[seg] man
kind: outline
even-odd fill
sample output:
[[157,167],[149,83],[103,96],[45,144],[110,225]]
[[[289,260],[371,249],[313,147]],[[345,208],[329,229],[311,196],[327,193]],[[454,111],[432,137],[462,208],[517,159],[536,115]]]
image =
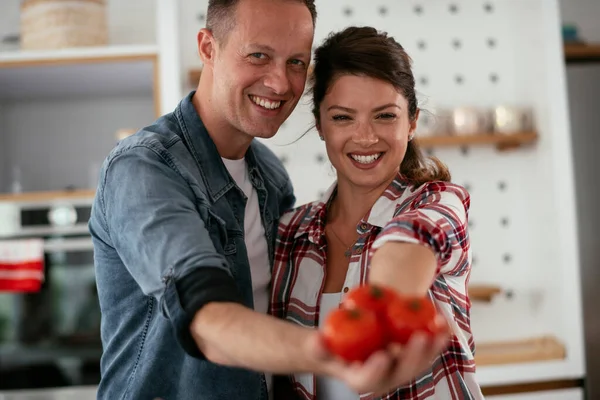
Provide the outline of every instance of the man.
[[265,146],[252,139],[272,137],[295,107],[304,90],[313,39],[316,14],[314,0],[211,0],[208,5],[207,27],[198,33],[198,50],[205,67],[197,89],[182,100],[173,113],[167,114],[135,135],[120,142],[105,160],[89,226],[94,241],[97,282],[102,314],[102,336],[104,351],[101,363],[102,378],[98,390],[98,399],[267,399],[272,391],[271,375],[304,372],[332,375],[347,382],[358,391],[384,390],[408,379],[402,368],[407,363],[415,364],[415,351],[394,369],[395,358],[389,353],[378,354],[361,367],[348,366],[334,360],[323,349],[316,333],[267,315],[274,237],[279,216],[293,206],[295,199],[289,178],[280,162]]

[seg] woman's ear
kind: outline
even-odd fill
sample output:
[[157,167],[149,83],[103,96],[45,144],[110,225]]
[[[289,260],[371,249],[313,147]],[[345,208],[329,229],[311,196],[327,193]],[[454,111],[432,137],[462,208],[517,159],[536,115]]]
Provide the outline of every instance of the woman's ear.
[[420,110],[421,109],[417,108],[415,115],[413,119],[410,123],[409,133],[409,137],[413,137],[415,134],[416,129],[417,127],[418,119],[420,114]]
[[319,122],[317,121],[315,125],[316,129],[321,140],[324,141],[324,137],[321,130],[321,126]]

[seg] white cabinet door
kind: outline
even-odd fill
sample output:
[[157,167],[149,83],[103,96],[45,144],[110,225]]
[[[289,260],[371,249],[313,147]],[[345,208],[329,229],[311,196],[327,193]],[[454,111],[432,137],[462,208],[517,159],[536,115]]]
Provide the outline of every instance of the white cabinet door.
[[584,400],[584,394],[583,389],[569,389],[528,393],[507,395],[486,396],[486,400]]

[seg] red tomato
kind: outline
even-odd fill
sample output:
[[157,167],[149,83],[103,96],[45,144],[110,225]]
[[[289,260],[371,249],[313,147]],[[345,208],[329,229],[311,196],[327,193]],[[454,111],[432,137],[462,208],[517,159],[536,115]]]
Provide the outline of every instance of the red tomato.
[[325,321],[322,332],[326,346],[332,353],[349,362],[358,361],[364,361],[374,352],[381,349],[385,346],[384,335],[384,329],[374,313],[368,310],[356,309],[347,309],[339,308],[330,312]]
[[378,317],[383,317],[389,304],[391,304],[397,297],[396,292],[389,288],[378,285],[364,285],[352,289],[344,298],[342,302],[343,307],[350,309],[359,308],[370,310],[376,313]]
[[387,309],[386,317],[386,327],[388,332],[388,336],[391,341],[402,344],[406,344],[413,333],[418,331],[430,336],[432,336],[437,333],[442,329],[436,318],[437,312],[431,300],[427,297],[400,297],[391,303]]

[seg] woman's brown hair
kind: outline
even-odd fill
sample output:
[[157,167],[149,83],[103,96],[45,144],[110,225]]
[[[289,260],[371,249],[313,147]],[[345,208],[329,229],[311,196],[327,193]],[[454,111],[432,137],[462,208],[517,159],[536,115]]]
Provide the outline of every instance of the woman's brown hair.
[[[314,68],[311,78],[311,89],[313,100],[313,114],[318,125],[320,120],[320,106],[329,88],[338,77],[345,74],[372,77],[392,84],[406,99],[408,103],[408,112],[410,120],[414,121],[417,117],[418,108],[415,90],[415,81],[411,67],[412,60],[400,44],[383,32],[379,32],[371,27],[349,27],[339,32],[331,34],[315,51]],[[406,153],[400,167],[401,174],[417,186],[427,182],[436,181],[450,181],[451,177],[447,167],[438,159],[434,157],[425,158],[414,140],[408,142]]]

